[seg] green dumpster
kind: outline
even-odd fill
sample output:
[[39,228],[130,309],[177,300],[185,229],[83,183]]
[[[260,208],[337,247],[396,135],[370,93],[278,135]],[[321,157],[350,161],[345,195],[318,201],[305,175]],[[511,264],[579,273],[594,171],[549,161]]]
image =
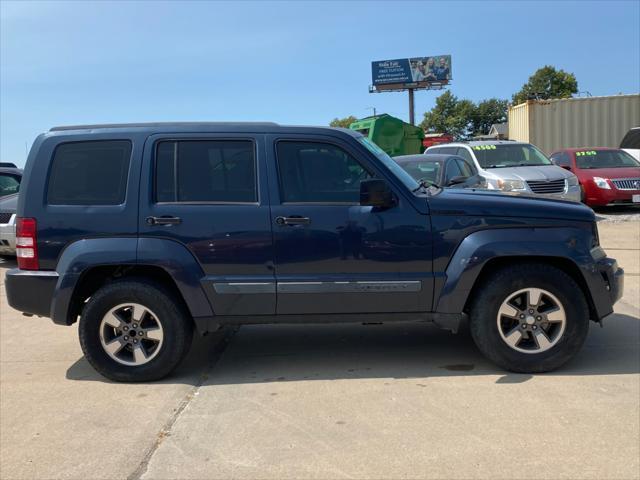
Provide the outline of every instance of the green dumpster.
[[421,128],[414,126],[387,114],[382,114],[361,119],[351,124],[350,129],[360,132],[391,156],[423,153],[422,141],[424,137],[424,133]]

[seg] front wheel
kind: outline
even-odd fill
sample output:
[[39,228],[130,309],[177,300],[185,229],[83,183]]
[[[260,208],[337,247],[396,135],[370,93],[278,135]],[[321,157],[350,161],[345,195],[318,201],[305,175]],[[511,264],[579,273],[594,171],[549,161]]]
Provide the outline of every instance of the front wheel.
[[184,357],[190,348],[192,337],[192,322],[181,304],[170,292],[160,285],[145,279],[119,281],[101,288],[91,297],[82,314],[79,326],[79,338],[84,355],[91,365],[103,376],[116,381],[148,381],[160,379],[170,373]]
[[495,273],[481,289],[477,291],[471,305],[470,314],[471,334],[476,344],[484,355],[498,365],[510,371],[525,373],[536,373],[554,370],[570,360],[580,349],[586,338],[589,325],[588,307],[582,291],[573,279],[562,270],[543,264],[528,264],[504,268]]

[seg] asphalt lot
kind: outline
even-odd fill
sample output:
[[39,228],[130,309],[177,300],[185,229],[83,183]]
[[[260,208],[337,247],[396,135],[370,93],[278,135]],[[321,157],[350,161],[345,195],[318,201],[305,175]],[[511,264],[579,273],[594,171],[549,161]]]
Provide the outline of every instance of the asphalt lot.
[[[77,340],[77,327],[54,326],[48,319],[26,318],[8,307],[3,287],[0,294],[0,478],[152,478],[494,478],[515,479],[564,478],[640,478],[640,213],[599,212],[601,244],[626,270],[625,296],[616,306],[616,314],[602,329],[593,323],[585,346],[577,358],[556,373],[535,376],[505,373],[482,358],[465,331],[456,336],[421,324],[308,326],[256,326],[197,339],[187,360],[172,377],[150,384],[117,384],[104,380],[84,361]],[[0,263],[0,282],[4,281],[3,271],[14,263]]]

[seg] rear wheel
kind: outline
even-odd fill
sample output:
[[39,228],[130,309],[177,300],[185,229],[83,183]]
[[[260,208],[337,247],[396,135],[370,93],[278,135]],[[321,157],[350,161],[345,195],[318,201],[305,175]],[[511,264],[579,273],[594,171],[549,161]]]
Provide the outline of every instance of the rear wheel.
[[145,279],[120,281],[102,288],[93,295],[86,306],[80,319],[79,332],[81,346],[85,356],[91,365],[100,373],[107,378],[118,381],[148,381],[160,379],[170,373],[180,362],[190,348],[192,337],[192,322],[182,305],[169,290],[160,285]]
[[537,373],[556,369],[572,358],[579,350],[586,339],[589,323],[588,307],[582,291],[573,279],[562,270],[543,264],[528,264],[505,268],[495,273],[475,295],[470,308],[470,323],[472,338],[484,355],[503,368],[516,372]]

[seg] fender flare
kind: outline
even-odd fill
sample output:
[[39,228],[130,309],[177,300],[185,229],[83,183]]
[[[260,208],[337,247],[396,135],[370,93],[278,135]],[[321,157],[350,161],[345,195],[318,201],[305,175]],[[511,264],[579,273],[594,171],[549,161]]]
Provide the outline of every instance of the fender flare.
[[69,325],[75,320],[68,317],[72,299],[79,280],[83,273],[94,267],[125,265],[153,266],[161,268],[172,277],[190,312],[193,317],[211,317],[214,313],[202,288],[200,281],[204,274],[202,268],[188,249],[179,243],[171,240],[129,237],[117,238],[103,238],[83,239],[72,243],[66,247],[60,258],[56,269],[59,276],[53,298],[50,315],[54,323]]
[[580,271],[584,278],[586,272],[593,270],[594,261],[590,254],[590,247],[587,243],[589,239],[583,229],[571,227],[546,227],[544,228],[514,228],[481,230],[468,235],[459,245],[446,268],[444,282],[439,292],[435,292],[436,306],[435,311],[439,313],[461,313],[482,270],[489,260],[499,257],[553,257],[572,261]]

